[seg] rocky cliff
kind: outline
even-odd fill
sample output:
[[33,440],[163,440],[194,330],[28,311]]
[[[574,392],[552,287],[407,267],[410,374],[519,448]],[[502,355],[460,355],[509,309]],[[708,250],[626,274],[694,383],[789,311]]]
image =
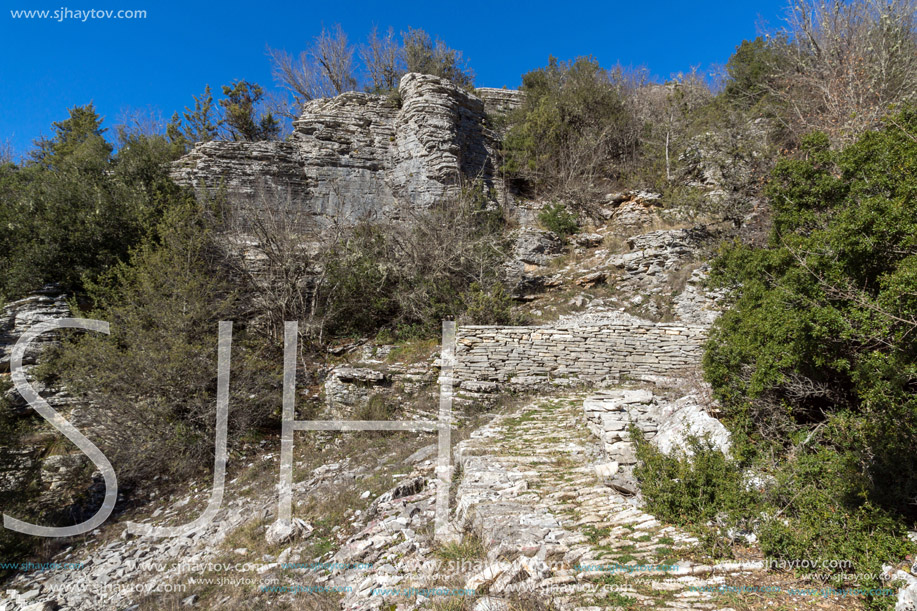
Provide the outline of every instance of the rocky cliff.
[[[172,175],[177,182],[213,193],[224,190],[235,207],[244,210],[255,205],[295,211],[302,222],[319,228],[334,224],[352,224],[361,219],[397,219],[408,209],[422,209],[457,193],[463,184],[478,180],[498,198],[505,196],[497,172],[497,137],[488,124],[484,100],[437,77],[411,73],[402,78],[397,97],[354,93],[307,102],[287,142],[201,142],[173,166]],[[504,90],[485,93],[488,109],[499,112],[518,105],[518,93]]]

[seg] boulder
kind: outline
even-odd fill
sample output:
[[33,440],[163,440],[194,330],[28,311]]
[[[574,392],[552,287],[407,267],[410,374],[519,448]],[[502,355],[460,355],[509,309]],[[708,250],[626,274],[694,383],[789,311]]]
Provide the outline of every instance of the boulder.
[[268,528],[265,537],[267,544],[273,546],[277,546],[298,539],[304,539],[309,537],[314,529],[303,520],[295,518],[289,521],[283,520],[277,520]]
[[709,439],[715,448],[724,453],[728,452],[731,446],[729,431],[716,419],[710,416],[700,404],[697,395],[691,394],[676,401],[672,404],[662,408],[657,433],[652,440],[653,444],[666,454],[678,451],[684,451],[689,457],[692,453],[687,444],[688,436],[695,436]]

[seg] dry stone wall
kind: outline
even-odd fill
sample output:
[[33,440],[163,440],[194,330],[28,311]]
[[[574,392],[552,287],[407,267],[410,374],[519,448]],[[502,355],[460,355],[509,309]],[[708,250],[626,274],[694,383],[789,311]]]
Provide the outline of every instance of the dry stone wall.
[[461,388],[472,391],[493,390],[498,383],[508,383],[515,386],[530,386],[567,380],[586,382],[616,382],[622,379],[652,379],[658,377],[676,377],[693,370],[700,361],[702,345],[706,337],[706,326],[668,323],[629,320],[539,327],[462,326],[457,329],[455,378]]

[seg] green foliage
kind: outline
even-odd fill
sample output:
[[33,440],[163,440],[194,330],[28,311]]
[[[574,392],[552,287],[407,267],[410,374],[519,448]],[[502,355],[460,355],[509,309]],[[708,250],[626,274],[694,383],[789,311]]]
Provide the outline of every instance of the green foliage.
[[223,121],[219,116],[219,108],[215,106],[210,86],[207,85],[204,92],[201,96],[194,96],[195,104],[194,111],[186,107],[183,114],[184,124],[176,111],[167,127],[167,134],[171,141],[187,146],[197,142],[206,142],[216,139]]
[[270,111],[256,117],[256,109],[263,96],[263,90],[259,85],[243,80],[239,80],[230,85],[226,85],[222,87],[223,94],[227,97],[219,102],[224,112],[224,122],[232,139],[236,141],[252,141],[278,139],[280,130],[279,124]]
[[476,559],[480,559],[486,557],[486,549],[482,541],[475,535],[464,534],[460,541],[455,541],[442,543],[434,550],[434,554],[439,558],[445,561],[450,561],[454,563]]
[[468,288],[463,295],[464,307],[463,317],[471,324],[497,324],[502,325],[521,324],[518,318],[513,311],[513,300],[501,283],[494,283],[491,289],[487,290],[475,281]]
[[505,138],[506,167],[511,172],[533,183],[536,188],[582,196],[593,189],[598,181],[612,177],[621,172],[622,163],[635,154],[639,129],[625,101],[623,76],[620,71],[610,72],[603,69],[594,58],[581,57],[572,62],[560,62],[551,56],[548,66],[524,74],[522,88],[526,95],[523,106],[512,118],[512,125]]
[[167,177],[167,163],[177,158],[181,149],[159,136],[132,135],[116,155],[104,139],[102,121],[91,105],[71,109],[69,119],[54,124],[55,136],[39,143],[31,158],[21,166],[10,164],[0,167],[0,225],[5,229],[0,234],[0,297],[11,299],[50,282],[58,282],[70,290],[78,290],[84,279],[90,279],[126,258],[129,248],[140,241],[171,203],[186,196]]
[[566,206],[560,203],[556,203],[546,206],[538,215],[538,220],[546,229],[553,232],[562,237],[576,233],[579,229],[579,224],[575,215],[569,211]]
[[879,564],[900,558],[906,552],[901,533],[917,519],[917,382],[917,298],[917,112],[910,108],[888,119],[881,130],[866,134],[842,152],[831,152],[826,135],[814,134],[805,139],[799,155],[779,161],[767,190],[776,214],[769,246],[754,249],[737,243],[725,246],[713,266],[713,284],[731,289],[731,307],[714,325],[704,359],[705,372],[736,433],[748,437],[749,456],[767,465],[780,482],[768,502],[789,522],[769,521],[762,533],[762,547],[789,555],[813,548],[854,561],[857,573],[873,571]]
[[102,119],[95,111],[94,106],[91,102],[88,106],[70,108],[68,120],[53,123],[54,135],[51,139],[37,141],[37,149],[31,154],[31,158],[43,167],[63,169],[67,164],[79,164],[81,168],[88,170],[98,170],[103,168],[112,151],[111,145],[106,142],[103,135],[106,129],[101,127]]
[[403,53],[407,72],[413,72],[432,75],[447,79],[459,87],[468,88],[473,86],[474,76],[463,57],[461,52],[451,48],[437,38],[434,42],[428,33],[421,29],[410,28],[402,34],[403,42]]
[[[913,552],[915,547],[907,541],[905,525],[893,515],[867,500],[858,472],[859,466],[851,453],[828,447],[819,447],[790,458],[775,471],[775,482],[768,494],[769,508],[765,515],[781,517],[764,520],[759,535],[762,550],[768,558],[812,558],[812,551],[817,550],[818,557],[826,559],[850,560],[852,567],[837,571],[869,576],[858,582],[861,587],[886,587],[877,577],[882,571],[882,565]],[[838,574],[832,585],[839,586],[847,585]],[[824,569],[813,567],[809,571],[825,573]],[[880,609],[882,600],[875,600],[873,606]]]
[[692,454],[676,453],[668,457],[647,442],[639,429],[631,426],[631,435],[635,442],[637,458],[640,462],[634,472],[641,485],[641,491],[652,514],[676,524],[702,524],[726,516],[729,523],[734,524],[744,515],[754,513],[754,508],[759,506],[760,500],[755,492],[746,490],[740,465],[717,449],[710,441],[694,437],[689,438],[688,448]]
[[785,41],[780,38],[764,40],[761,36],[753,40],[745,40],[736,48],[736,52],[731,56],[726,66],[728,81],[723,91],[724,97],[736,106],[746,109],[755,108],[765,111],[765,105],[777,103],[769,94],[777,85],[776,76],[786,63]]
[[[915,344],[908,340],[917,319],[917,302],[911,297],[917,278],[917,257],[914,253],[917,146],[913,139],[917,118],[912,110],[894,117],[882,131],[866,135],[840,154],[829,152],[824,135],[807,137],[800,158],[781,160],[767,189],[775,210],[774,228],[769,248],[752,249],[737,245],[726,248],[714,265],[714,279],[722,286],[735,288],[735,306],[716,324],[705,360],[707,375],[731,411],[747,413],[762,426],[773,425],[778,437],[791,426],[812,424],[848,410],[859,417],[869,414],[869,428],[877,437],[867,440],[863,458],[874,467],[893,458],[875,451],[897,438],[899,444],[917,433],[914,414]],[[917,493],[917,465],[903,460],[895,470],[907,479],[890,488],[909,496]],[[881,424],[889,425],[895,433],[878,434]]]
[[171,209],[151,237],[131,253],[130,262],[119,264],[86,289],[93,308],[79,315],[111,323],[111,335],[90,333],[74,335],[65,343],[53,367],[71,391],[89,400],[84,408],[89,432],[116,467],[120,480],[130,481],[156,474],[188,474],[208,467],[214,450],[217,332],[219,320],[234,320],[230,397],[230,448],[243,432],[263,421],[274,407],[277,378],[260,355],[264,350],[238,322],[249,307],[243,294],[196,203]]
[[480,322],[496,322],[509,320],[509,300],[499,283],[499,267],[505,257],[502,214],[492,208],[480,190],[469,189],[464,195],[423,213],[407,213],[408,220],[397,225],[361,224],[321,255],[323,274],[316,289],[317,317],[322,327],[317,332],[335,335],[376,334],[380,328],[390,328],[402,339],[438,334],[441,320],[460,316],[467,311],[471,318]]

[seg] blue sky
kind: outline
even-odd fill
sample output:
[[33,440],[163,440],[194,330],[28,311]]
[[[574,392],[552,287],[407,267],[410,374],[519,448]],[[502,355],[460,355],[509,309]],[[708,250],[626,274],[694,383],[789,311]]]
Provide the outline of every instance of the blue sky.
[[[156,108],[166,117],[193,104],[192,95],[201,93],[208,82],[214,87],[242,78],[273,88],[266,46],[299,52],[322,28],[339,22],[353,41],[361,41],[373,25],[398,31],[410,26],[422,28],[463,52],[476,74],[476,86],[518,87],[522,73],[545,64],[550,54],[565,59],[592,54],[604,65],[643,66],[660,78],[698,66],[725,63],[741,40],[755,37],[761,25],[779,27],[786,0],[732,1],[670,1],[540,2],[458,1],[377,2],[361,0],[309,2],[235,2],[212,3],[139,0],[59,0],[58,4],[13,0],[6,0],[0,23],[0,141],[10,141],[18,155],[28,150],[36,137],[50,134],[51,123],[67,117],[67,108],[92,101],[111,127],[126,108]],[[11,9],[143,10],[148,14],[143,20],[87,19],[13,19]]]

